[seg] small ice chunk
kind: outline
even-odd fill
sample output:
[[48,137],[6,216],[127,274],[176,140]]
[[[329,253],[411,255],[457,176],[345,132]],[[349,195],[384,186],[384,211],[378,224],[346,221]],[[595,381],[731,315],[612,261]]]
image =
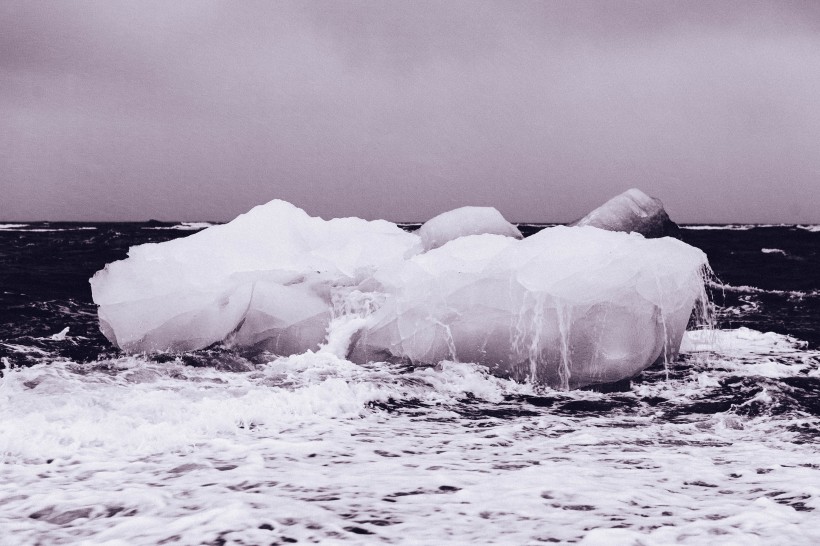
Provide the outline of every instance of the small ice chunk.
[[656,238],[668,236],[679,237],[680,228],[669,218],[660,199],[650,197],[640,190],[633,188],[611,199],[582,218],[570,224],[570,226],[591,226],[610,231],[637,232],[648,238]]
[[522,235],[519,230],[505,219],[498,210],[492,207],[465,206],[440,214],[424,223],[417,233],[420,237],[425,251],[437,248],[452,240],[469,235],[490,234],[501,235],[521,239]]
[[59,332],[50,336],[49,339],[56,341],[64,341],[69,331],[69,327],[66,327]]

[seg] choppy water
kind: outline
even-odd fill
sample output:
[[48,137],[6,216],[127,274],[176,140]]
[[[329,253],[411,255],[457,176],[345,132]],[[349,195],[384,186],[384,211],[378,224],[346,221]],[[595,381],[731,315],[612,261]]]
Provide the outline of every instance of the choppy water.
[[[820,544],[820,316],[820,230],[810,226],[734,226],[730,229],[686,229],[683,238],[706,251],[719,278],[712,290],[720,308],[717,331],[687,335],[684,355],[667,370],[653,368],[615,392],[541,390],[495,378],[473,364],[444,362],[430,369],[378,363],[358,367],[327,350],[288,358],[248,359],[219,347],[190,354],[131,357],[116,353],[99,333],[86,279],[106,263],[124,256],[130,245],[182,236],[199,227],[134,224],[0,224],[0,459],[0,544],[101,544],[441,543],[726,544]],[[526,234],[540,227],[521,226]]]

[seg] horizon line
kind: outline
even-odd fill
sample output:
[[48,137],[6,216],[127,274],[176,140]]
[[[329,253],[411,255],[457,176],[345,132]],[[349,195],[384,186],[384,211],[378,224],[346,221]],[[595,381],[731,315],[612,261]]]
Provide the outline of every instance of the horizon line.
[[[39,224],[143,224],[152,223],[174,225],[204,223],[215,225],[224,225],[234,220],[223,221],[213,220],[170,220],[148,219],[146,220],[92,220],[88,221],[80,220],[0,220],[0,229],[8,225]],[[820,226],[820,221],[815,223],[811,222],[678,222],[672,221],[679,226],[741,226],[774,227],[809,226]],[[533,221],[510,221],[511,224],[518,225],[550,226],[566,225],[573,222]],[[396,221],[379,218],[399,225],[423,224],[428,220],[402,221]],[[338,219],[347,217],[334,217]]]

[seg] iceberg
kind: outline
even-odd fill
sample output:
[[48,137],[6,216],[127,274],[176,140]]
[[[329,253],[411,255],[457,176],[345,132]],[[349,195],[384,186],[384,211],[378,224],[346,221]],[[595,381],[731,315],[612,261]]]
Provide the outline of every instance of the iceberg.
[[391,222],[346,218],[323,220],[278,200],[257,207],[225,225],[216,225],[182,239],[130,248],[128,258],[108,265],[91,279],[92,295],[98,308],[101,330],[114,345],[128,352],[189,351],[219,343],[253,352],[265,351],[284,356],[330,348],[355,363],[399,359],[430,366],[445,360],[478,363],[497,375],[564,389],[630,378],[655,362],[674,358],[697,300],[705,301],[703,274],[709,266],[704,252],[670,237],[650,239],[638,234],[589,227],[549,227],[526,239],[494,209],[487,207],[463,207],[429,220],[417,233],[407,233]]

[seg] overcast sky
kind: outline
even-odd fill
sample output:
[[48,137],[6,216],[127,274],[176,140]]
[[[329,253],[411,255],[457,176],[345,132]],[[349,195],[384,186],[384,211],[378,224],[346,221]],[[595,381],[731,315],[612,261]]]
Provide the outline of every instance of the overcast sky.
[[419,220],[460,205],[493,205],[512,221],[570,221],[631,186],[662,199],[672,218],[681,222],[820,222],[820,1],[731,1],[453,1],[349,2],[94,1],[50,2],[1,0],[0,9],[0,220],[225,220],[276,197],[291,201],[314,215]]

